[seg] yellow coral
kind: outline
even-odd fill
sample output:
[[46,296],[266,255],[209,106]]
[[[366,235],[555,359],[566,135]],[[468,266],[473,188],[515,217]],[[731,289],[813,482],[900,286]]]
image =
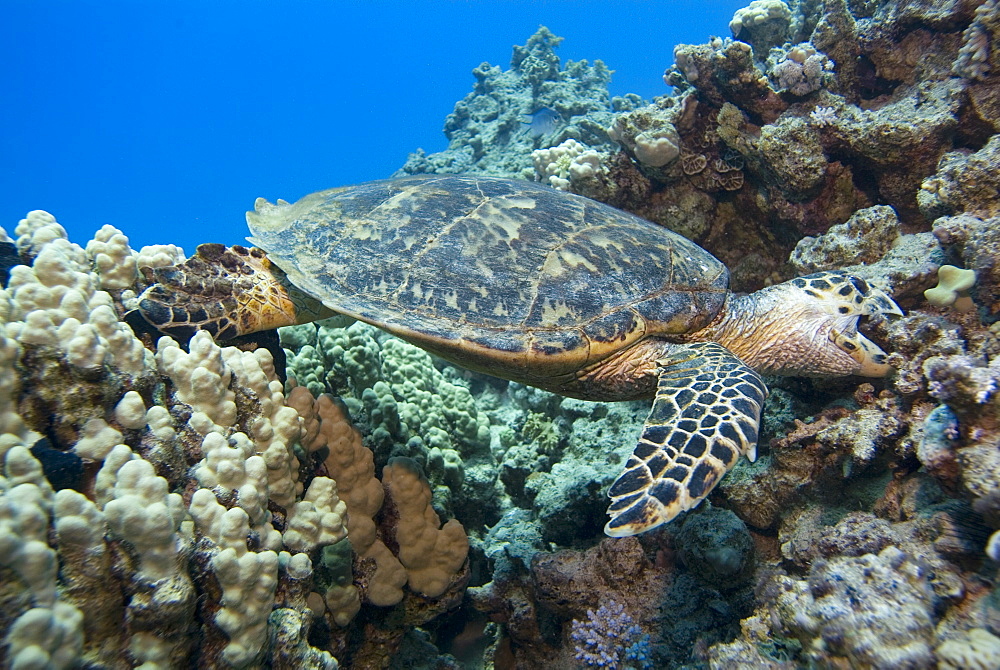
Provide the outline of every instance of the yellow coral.
[[974,308],[972,301],[968,295],[968,291],[976,281],[975,271],[968,269],[963,269],[950,265],[942,265],[938,271],[938,285],[923,292],[925,297],[933,305],[942,307],[947,306],[952,306],[959,311],[969,311]]

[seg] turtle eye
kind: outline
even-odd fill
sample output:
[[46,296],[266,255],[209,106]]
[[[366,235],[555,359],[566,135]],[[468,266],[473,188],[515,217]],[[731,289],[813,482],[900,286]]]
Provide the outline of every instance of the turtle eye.
[[854,287],[863,295],[867,295],[869,291],[869,287],[866,282],[862,279],[858,277],[852,275],[849,276],[849,280]]

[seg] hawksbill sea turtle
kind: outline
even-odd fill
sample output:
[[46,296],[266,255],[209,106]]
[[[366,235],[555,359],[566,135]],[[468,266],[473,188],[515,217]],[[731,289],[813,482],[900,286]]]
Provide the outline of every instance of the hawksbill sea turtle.
[[608,536],[628,536],[656,527],[701,502],[743,453],[754,460],[761,412],[767,392],[761,374],[820,376],[857,375],[880,377],[889,371],[884,352],[856,330],[859,318],[903,313],[887,294],[842,271],[820,272],[739,296],[729,291],[727,267],[696,244],[653,223],[586,198],[525,181],[477,176],[435,175],[372,182],[313,193],[292,204],[258,199],[247,219],[255,248],[206,244],[180,266],[144,270],[152,285],[139,297],[139,311],[156,329],[183,337],[201,328],[224,340],[247,333],[344,314],[380,328],[463,367],[583,400],[614,401],[653,397],[652,407],[633,454],[610,489]]

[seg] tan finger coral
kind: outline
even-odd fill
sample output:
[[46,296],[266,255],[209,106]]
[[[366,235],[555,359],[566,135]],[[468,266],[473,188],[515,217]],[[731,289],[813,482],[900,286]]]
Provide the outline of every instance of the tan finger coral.
[[461,523],[453,519],[441,526],[439,517],[431,505],[431,491],[427,481],[416,462],[407,458],[392,458],[383,471],[383,481],[390,492],[399,516],[395,537],[399,547],[399,560],[406,569],[410,588],[426,597],[437,597],[445,592],[461,569],[468,555],[468,539]]
[[305,420],[306,447],[313,452],[324,447],[329,451],[324,465],[336,483],[339,497],[346,505],[348,516],[347,527],[352,549],[363,559],[373,559],[377,568],[369,581],[365,596],[368,602],[381,606],[395,605],[403,599],[402,587],[408,579],[404,568],[384,543],[378,538],[374,518],[382,506],[384,495],[382,484],[374,475],[374,461],[372,452],[363,446],[360,435],[342,408],[331,395],[323,394],[311,403],[312,396],[305,387],[296,387],[289,393],[289,404],[296,407]]

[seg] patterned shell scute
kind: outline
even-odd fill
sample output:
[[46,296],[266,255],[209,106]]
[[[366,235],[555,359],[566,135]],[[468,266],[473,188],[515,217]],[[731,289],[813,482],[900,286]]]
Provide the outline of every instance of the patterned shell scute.
[[728,272],[717,259],[686,239],[656,225],[594,201],[529,182],[476,176],[435,175],[374,182],[312,194],[293,204],[258,201],[257,211],[248,213],[253,243],[263,248],[294,284],[333,308],[418,340],[423,336],[499,352],[527,352],[542,356],[589,349],[597,359],[652,333],[680,334],[704,326],[721,307],[727,290]]

